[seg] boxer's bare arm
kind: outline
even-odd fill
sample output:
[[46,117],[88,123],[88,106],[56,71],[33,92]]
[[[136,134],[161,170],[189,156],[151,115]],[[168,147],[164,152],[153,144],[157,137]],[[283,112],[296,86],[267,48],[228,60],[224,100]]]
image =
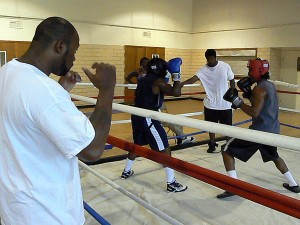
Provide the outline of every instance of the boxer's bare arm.
[[188,84],[192,84],[200,80],[199,79],[195,74],[194,76],[186,80],[181,83],[182,85],[183,86]]

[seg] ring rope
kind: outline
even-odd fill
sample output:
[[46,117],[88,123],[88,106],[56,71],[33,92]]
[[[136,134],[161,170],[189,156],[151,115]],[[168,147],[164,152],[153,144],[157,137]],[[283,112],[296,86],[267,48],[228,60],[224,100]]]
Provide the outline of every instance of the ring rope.
[[292,109],[287,108],[279,107],[280,110],[287,111],[300,113],[300,110]]
[[[207,131],[199,131],[201,132],[196,132],[187,134],[181,135],[176,136],[168,137],[168,139],[172,139],[185,137],[190,136],[202,134],[207,133]],[[243,121],[233,124],[233,126],[236,126],[244,124],[252,121],[252,119],[247,120]]]
[[[114,86],[119,87],[128,87],[130,89],[136,89],[137,85],[138,84],[117,84]],[[94,87],[93,83],[78,82],[77,84],[76,82],[76,85],[81,86],[92,86]],[[184,85],[184,87],[194,87],[201,86],[201,84],[186,84],[188,85]]]
[[280,125],[293,128],[296,129],[300,129],[300,127],[298,126],[296,126],[284,123],[280,123]]
[[90,206],[84,201],[83,200],[84,209],[94,218],[102,225],[112,225],[107,221],[101,216]]
[[268,207],[284,213],[297,218],[300,218],[300,200],[295,199],[275,192],[252,184],[246,182],[241,180],[235,179],[225,175],[216,172],[184,161],[167,155],[162,153],[151,150],[142,146],[139,146],[134,144],[109,135],[107,141],[108,143],[112,144],[117,147],[130,152],[133,152],[138,155],[154,161],[174,169],[180,172],[202,181],[220,188],[231,192],[248,199]]
[[293,92],[289,91],[277,90],[278,93],[282,93],[293,94],[300,94],[300,92]]
[[178,225],[183,225],[183,224],[173,218],[161,211],[156,208],[125,189],[98,172],[87,165],[81,161],[78,161],[80,166],[82,167],[96,176],[114,188],[123,194],[130,198],[158,216],[171,224]]
[[[286,87],[295,89],[300,88],[300,86],[295,84],[291,84],[289,83],[276,80],[268,80],[273,83],[275,84],[273,85],[282,86],[286,86]],[[239,80],[240,79],[235,79],[236,84]]]
[[[275,85],[282,86],[286,86],[286,87],[295,89],[300,88],[300,86],[298,85],[289,83],[276,80],[268,80],[271,82],[275,84]],[[117,84],[114,86],[119,87],[128,87],[130,89],[135,89],[137,85],[138,84]],[[95,86],[91,83],[83,82],[79,82],[75,84],[79,86]],[[187,84],[189,85],[184,85],[184,87],[194,87],[201,86],[201,84]],[[235,78],[235,82],[237,82],[240,80],[236,79]]]
[[[159,112],[144,109],[113,103],[112,108],[116,110],[140,116],[147,117],[157,120],[198,129],[207,131],[212,133],[216,133],[228,136],[259,143],[277,147],[287,148],[300,151],[300,138],[298,138],[282,135],[259,131],[238,127],[228,126],[230,125],[217,124],[212,122],[195,119],[191,118]],[[94,104],[96,104],[96,99],[86,97],[73,94],[70,94],[72,98]]]
[[276,80],[275,81],[271,80],[268,80],[271,82],[275,84],[276,85],[285,86],[289,88],[296,88],[294,89],[300,88],[300,86],[299,85],[291,84],[289,83]]

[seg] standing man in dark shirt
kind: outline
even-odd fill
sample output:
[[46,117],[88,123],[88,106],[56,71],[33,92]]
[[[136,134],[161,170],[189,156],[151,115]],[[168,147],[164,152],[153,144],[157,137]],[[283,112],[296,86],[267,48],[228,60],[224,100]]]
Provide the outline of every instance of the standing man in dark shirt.
[[[238,91],[235,89],[230,89],[225,93],[224,98],[227,101],[231,102],[233,108],[240,108],[247,114],[252,117],[252,124],[250,125],[250,129],[267,132],[278,134],[280,133],[280,126],[278,118],[278,101],[275,87],[272,83],[268,81],[269,77],[269,61],[257,58],[257,59],[249,61],[248,66],[249,70],[248,77],[241,79],[237,84],[239,88],[243,91],[243,97],[249,98],[251,105],[246,105],[238,95]],[[237,176],[235,168],[235,157],[246,163],[259,149],[264,162],[273,161],[276,167],[283,175],[286,179],[288,183],[283,183],[283,187],[293,192],[298,193],[300,192],[300,188],[287,167],[283,159],[278,154],[277,147],[270,146],[258,143],[232,138],[226,144],[222,146],[222,154],[224,163],[228,176],[237,179]],[[225,198],[235,195],[227,191],[224,192],[216,197],[219,198]],[[251,91],[251,85],[256,82],[258,84]]]
[[[182,85],[180,83],[180,68],[183,61],[179,58],[171,59],[168,63],[164,60],[160,58],[152,58],[147,65],[147,75],[139,79],[135,95],[135,107],[156,111],[160,109],[164,100],[164,93],[178,98],[181,94]],[[160,121],[155,120],[154,119],[131,115],[134,143],[142,146],[149,144],[151,149],[158,151],[171,156],[171,150],[168,143],[167,135]],[[167,179],[167,192],[181,192],[186,190],[188,186],[184,186],[177,182],[174,174],[174,170],[166,166],[165,168]],[[127,161],[123,172],[121,176],[122,179],[126,179],[133,175],[132,166],[136,157],[136,153],[129,152]],[[171,74],[174,82],[172,86],[166,82],[165,78],[168,69]]]

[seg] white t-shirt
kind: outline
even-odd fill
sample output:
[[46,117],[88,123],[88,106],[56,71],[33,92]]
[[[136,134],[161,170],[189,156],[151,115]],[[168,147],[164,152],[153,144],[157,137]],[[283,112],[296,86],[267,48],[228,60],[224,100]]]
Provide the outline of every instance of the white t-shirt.
[[231,104],[223,99],[223,96],[228,89],[228,81],[234,79],[234,74],[231,69],[231,67],[226,63],[219,60],[217,65],[213,67],[210,67],[206,65],[199,70],[196,74],[203,86],[205,90],[206,94],[204,101],[204,107],[211,109],[222,110],[231,109]]
[[93,140],[95,132],[88,118],[78,110],[71,100],[68,93],[62,86],[35,67],[31,65],[13,60],[0,68],[0,129],[1,133],[0,140],[0,209],[2,224],[9,225],[82,225],[85,221],[84,216],[82,195],[79,172],[77,154]]

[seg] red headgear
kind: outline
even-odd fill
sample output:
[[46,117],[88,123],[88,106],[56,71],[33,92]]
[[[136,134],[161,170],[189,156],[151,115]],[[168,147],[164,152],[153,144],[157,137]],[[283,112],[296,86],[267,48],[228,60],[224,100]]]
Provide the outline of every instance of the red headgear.
[[249,60],[248,63],[249,72],[249,76],[253,77],[256,81],[259,81],[263,75],[267,73],[269,70],[269,62],[267,60],[263,60],[259,58],[258,58],[254,60]]

